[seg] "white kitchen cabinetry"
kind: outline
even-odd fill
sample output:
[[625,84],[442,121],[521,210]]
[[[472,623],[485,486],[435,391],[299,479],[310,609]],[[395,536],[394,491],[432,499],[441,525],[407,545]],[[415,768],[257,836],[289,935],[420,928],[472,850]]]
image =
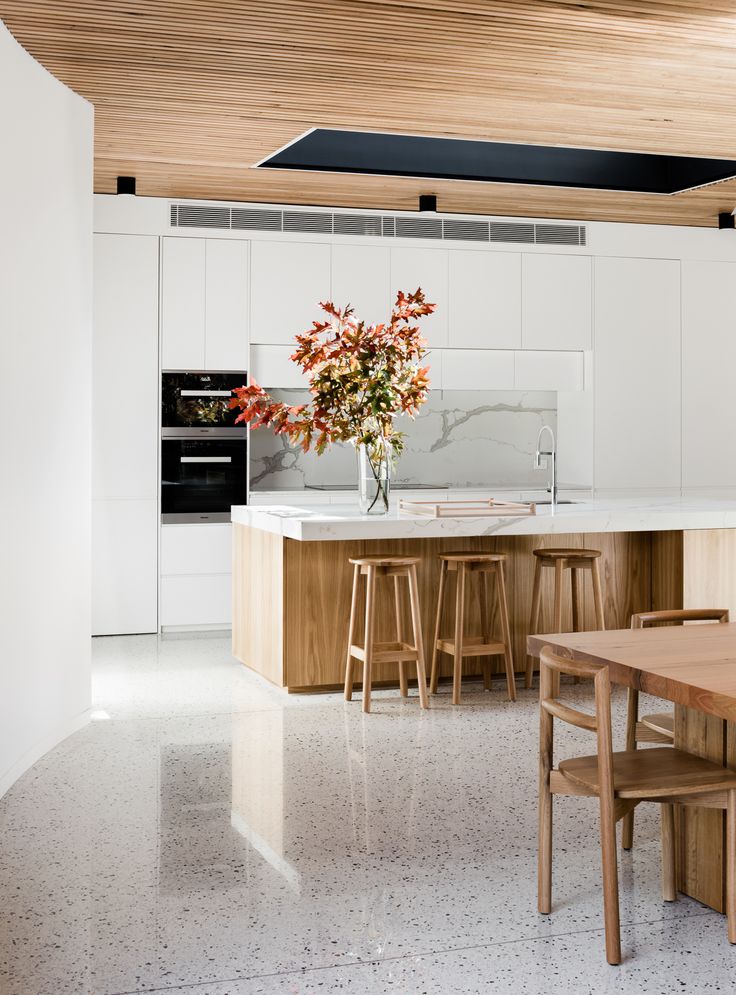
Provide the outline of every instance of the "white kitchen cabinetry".
[[711,261],[682,261],[683,406],[683,488],[721,486],[736,487],[736,461],[731,457],[736,436],[736,409],[733,403],[733,379],[736,366],[736,263]]
[[309,329],[313,321],[321,319],[325,316],[318,303],[331,298],[330,248],[327,244],[279,241],[253,241],[251,248],[251,306],[250,339],[252,343],[292,345],[296,335]]
[[523,349],[583,351],[591,348],[591,302],[592,280],[591,257],[585,256],[538,253],[524,253],[522,261],[522,345]]
[[595,486],[599,489],[678,489],[681,484],[681,455],[680,404],[681,382],[680,335],[680,263],[674,259],[597,258],[595,264]]
[[514,353],[510,351],[496,350],[449,349],[442,350],[441,383],[442,389],[451,390],[477,390],[512,389],[514,385]]
[[247,241],[191,238],[163,237],[162,242],[161,267],[162,369],[185,370],[245,370],[247,365],[248,341],[247,317],[248,301],[248,245]]
[[331,299],[339,308],[351,303],[355,311],[355,317],[370,324],[388,321],[392,302],[390,279],[390,251],[387,247],[341,244],[334,244],[332,248],[331,261],[332,270]]
[[448,344],[448,305],[449,301],[448,280],[448,250],[407,247],[395,247],[391,250],[391,295],[392,301],[399,290],[413,294],[420,286],[427,301],[437,305],[436,312],[421,319],[420,326],[424,337],[430,346],[440,348]]
[[232,619],[231,555],[231,524],[203,524],[163,525],[161,529],[161,589],[160,622],[162,627],[214,626],[229,627]]
[[449,281],[448,340],[450,348],[483,349],[520,349],[522,344],[521,327],[521,254],[481,250],[477,251],[454,249],[449,251]]
[[149,632],[157,630],[157,500],[158,478],[157,455],[159,427],[158,390],[158,238],[154,236],[99,234],[94,237],[94,326],[93,337],[92,484],[93,502],[92,525],[92,623],[94,635]]
[[261,386],[267,388],[300,389],[308,389],[308,381],[306,376],[296,364],[290,358],[296,346],[258,345],[252,345],[251,352],[249,376]]
[[582,391],[584,386],[584,354],[579,352],[529,351],[520,351],[515,354],[515,364],[514,385],[516,389],[556,391]]

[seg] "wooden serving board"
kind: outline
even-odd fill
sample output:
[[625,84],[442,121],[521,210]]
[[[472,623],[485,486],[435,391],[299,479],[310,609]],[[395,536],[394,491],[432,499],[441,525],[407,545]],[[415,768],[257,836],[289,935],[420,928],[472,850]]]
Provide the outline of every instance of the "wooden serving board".
[[400,499],[398,512],[435,518],[514,516],[536,516],[536,507],[534,503],[529,504],[498,500],[493,498],[479,500],[451,501],[424,501]]

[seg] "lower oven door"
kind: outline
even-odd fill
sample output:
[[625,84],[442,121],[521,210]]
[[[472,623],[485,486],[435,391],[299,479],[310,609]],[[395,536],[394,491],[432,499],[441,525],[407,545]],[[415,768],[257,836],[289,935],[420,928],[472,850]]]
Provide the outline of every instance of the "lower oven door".
[[167,523],[230,522],[231,506],[247,504],[247,439],[221,440],[162,439],[162,463],[161,500],[162,522]]

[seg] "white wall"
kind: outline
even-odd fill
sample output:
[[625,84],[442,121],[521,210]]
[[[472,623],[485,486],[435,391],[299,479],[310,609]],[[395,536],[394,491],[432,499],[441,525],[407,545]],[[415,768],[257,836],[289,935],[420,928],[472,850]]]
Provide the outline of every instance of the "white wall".
[[36,759],[87,719],[90,700],[90,452],[93,107],[54,79],[19,46],[0,22],[0,131],[3,147],[0,163],[3,220],[0,226],[0,320],[3,423],[0,444],[0,795]]

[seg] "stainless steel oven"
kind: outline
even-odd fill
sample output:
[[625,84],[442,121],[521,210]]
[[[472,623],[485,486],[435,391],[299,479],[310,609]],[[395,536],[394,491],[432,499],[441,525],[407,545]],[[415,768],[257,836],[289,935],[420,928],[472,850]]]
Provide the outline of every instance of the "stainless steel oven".
[[248,435],[246,426],[234,426],[238,411],[229,407],[233,389],[248,382],[245,371],[183,372],[162,373],[161,507],[162,523],[230,522],[231,506],[248,503]]

